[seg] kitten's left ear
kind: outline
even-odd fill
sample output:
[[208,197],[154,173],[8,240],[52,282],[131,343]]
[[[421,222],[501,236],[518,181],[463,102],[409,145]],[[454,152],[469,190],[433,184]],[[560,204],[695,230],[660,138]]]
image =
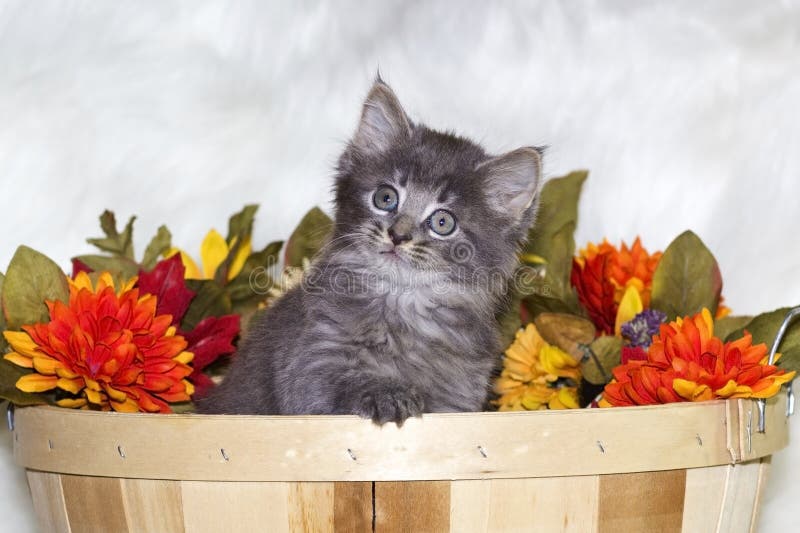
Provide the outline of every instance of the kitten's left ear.
[[355,147],[367,153],[381,153],[385,151],[398,141],[409,138],[412,134],[411,123],[392,89],[378,77],[371,89],[364,103],[360,122],[352,142]]
[[526,210],[532,205],[537,193],[541,174],[541,156],[539,150],[531,147],[524,147],[491,159],[478,165],[476,171],[483,173],[486,178],[488,198],[493,207],[499,211],[510,214],[516,220],[521,220]]

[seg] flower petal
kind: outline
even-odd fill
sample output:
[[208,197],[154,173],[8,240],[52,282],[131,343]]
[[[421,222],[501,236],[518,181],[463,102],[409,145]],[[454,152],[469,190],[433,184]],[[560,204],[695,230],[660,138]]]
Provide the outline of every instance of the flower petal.
[[16,387],[24,392],[33,393],[45,392],[54,389],[59,378],[53,376],[44,376],[36,373],[32,373],[23,376],[18,379],[16,383]]

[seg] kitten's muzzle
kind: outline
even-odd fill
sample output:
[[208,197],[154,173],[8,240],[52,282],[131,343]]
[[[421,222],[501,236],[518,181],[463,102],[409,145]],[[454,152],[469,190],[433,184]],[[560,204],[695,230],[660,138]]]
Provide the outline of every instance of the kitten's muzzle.
[[393,227],[388,228],[388,234],[391,241],[395,246],[397,246],[412,239],[410,231],[401,233]]

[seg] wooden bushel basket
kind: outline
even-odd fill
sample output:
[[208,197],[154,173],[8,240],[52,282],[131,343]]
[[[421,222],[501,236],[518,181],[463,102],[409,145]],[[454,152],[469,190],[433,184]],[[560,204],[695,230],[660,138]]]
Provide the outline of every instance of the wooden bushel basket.
[[25,467],[41,529],[62,532],[168,532],[391,531],[471,531],[732,532],[753,530],[771,454],[788,444],[785,392],[766,403],[766,433],[757,432],[759,417],[756,401],[735,400],[661,406],[543,412],[444,414],[409,420],[400,430],[394,424],[381,427],[351,416],[274,417],[117,414],[43,407],[18,409],[15,414],[14,452],[17,463]]

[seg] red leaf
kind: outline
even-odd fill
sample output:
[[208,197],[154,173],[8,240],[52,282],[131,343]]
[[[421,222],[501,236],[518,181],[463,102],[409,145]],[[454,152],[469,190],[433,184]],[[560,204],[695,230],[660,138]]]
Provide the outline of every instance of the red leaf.
[[81,261],[77,258],[72,258],[72,280],[81,272],[90,273],[94,271],[87,265]]
[[185,314],[196,293],[186,287],[184,279],[185,270],[179,253],[170,258],[159,262],[150,272],[140,271],[137,284],[142,294],[154,294],[157,299],[156,315],[168,314],[172,316],[172,325],[178,325]]
[[221,356],[233,353],[235,349],[233,342],[239,333],[240,325],[240,315],[226,315],[221,317],[206,317],[190,332],[182,333],[188,344],[186,350],[194,354],[192,365],[196,372],[200,371],[216,360]]
[[216,385],[210,377],[198,370],[195,370],[188,378],[194,385],[195,391],[192,397],[194,401],[206,397],[208,394]]

